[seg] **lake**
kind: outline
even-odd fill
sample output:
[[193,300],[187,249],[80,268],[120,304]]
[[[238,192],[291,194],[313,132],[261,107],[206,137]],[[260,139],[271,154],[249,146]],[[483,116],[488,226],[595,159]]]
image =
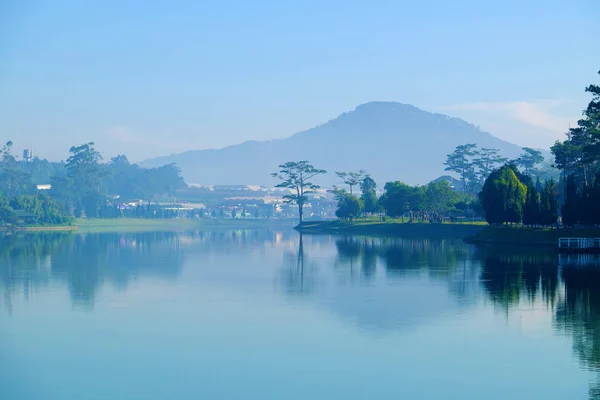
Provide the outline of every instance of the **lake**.
[[168,232],[80,234],[55,233],[6,235],[0,239],[0,396],[1,400],[168,399],[581,399],[600,398],[600,267],[576,265],[550,251],[515,248],[478,248],[456,240],[424,240],[300,235],[292,230],[262,229],[213,232],[172,233]]

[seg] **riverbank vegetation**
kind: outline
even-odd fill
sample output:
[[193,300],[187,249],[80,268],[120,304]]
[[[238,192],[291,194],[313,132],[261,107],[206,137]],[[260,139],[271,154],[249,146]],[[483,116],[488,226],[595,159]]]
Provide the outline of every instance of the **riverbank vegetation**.
[[[12,154],[12,142],[8,141],[0,150],[0,226],[68,225],[73,223],[75,218],[116,218],[127,217],[150,218],[172,218],[177,216],[177,211],[164,208],[152,203],[155,198],[172,195],[174,191],[185,186],[178,168],[173,165],[150,169],[146,169],[130,163],[125,156],[118,156],[105,163],[101,163],[102,157],[94,148],[93,142],[70,148],[70,156],[66,162],[53,163],[35,158],[19,160]],[[139,203],[140,207],[132,207],[127,203],[132,201]]]

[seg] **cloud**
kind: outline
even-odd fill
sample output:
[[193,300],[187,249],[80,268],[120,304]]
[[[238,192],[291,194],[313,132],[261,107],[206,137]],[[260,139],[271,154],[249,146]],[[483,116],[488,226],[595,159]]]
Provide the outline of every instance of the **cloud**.
[[535,101],[488,102],[482,102],[464,103],[440,107],[444,110],[455,111],[463,111],[478,112],[494,116],[508,119],[538,128],[541,128],[556,133],[565,133],[568,129],[569,125],[574,126],[579,118],[575,116],[570,116],[558,115],[555,109],[570,102],[562,100],[537,100]]

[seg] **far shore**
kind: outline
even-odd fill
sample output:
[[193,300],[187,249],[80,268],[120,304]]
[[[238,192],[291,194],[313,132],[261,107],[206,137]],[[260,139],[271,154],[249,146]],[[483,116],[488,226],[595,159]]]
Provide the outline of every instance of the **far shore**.
[[281,227],[293,227],[293,222],[286,220],[264,220],[242,219],[155,219],[133,218],[113,218],[111,219],[78,219],[77,224],[79,228],[79,232],[128,232],[151,231],[175,231],[198,230],[237,229],[246,229],[270,227],[276,226]]
[[88,219],[82,218],[76,220],[74,224],[70,225],[63,225],[55,226],[51,225],[41,226],[22,226],[0,227],[0,232],[49,232],[60,231],[85,233],[104,232],[129,232],[207,230],[234,229],[248,229],[270,227],[286,227],[291,228],[295,225],[294,221],[288,220],[263,220],[241,219],[158,219],[132,218],[126,218]]
[[4,227],[0,227],[0,231],[7,232],[13,231],[24,232],[34,232],[57,231],[76,231],[80,228],[76,225],[47,225],[45,226],[32,226]]

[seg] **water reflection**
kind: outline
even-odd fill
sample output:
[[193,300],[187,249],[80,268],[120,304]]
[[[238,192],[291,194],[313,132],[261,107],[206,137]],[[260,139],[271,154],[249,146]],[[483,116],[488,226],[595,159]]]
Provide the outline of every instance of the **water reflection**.
[[[116,234],[23,233],[0,236],[0,288],[7,313],[12,313],[15,296],[31,299],[35,292],[52,286],[67,291],[74,307],[92,311],[104,284],[126,291],[134,280],[157,278],[164,281],[180,282],[185,269],[199,265],[185,261],[191,259],[206,263],[206,270],[219,268],[225,256],[236,255],[254,265],[260,271],[277,281],[278,295],[327,312],[345,323],[370,332],[395,332],[455,318],[477,307],[493,308],[508,316],[515,309],[540,309],[552,316],[552,328],[556,334],[568,337],[572,343],[573,355],[585,369],[600,371],[600,263],[598,257],[560,257],[552,251],[520,248],[474,247],[455,240],[417,240],[396,238],[303,236],[293,232],[266,229],[185,233],[163,232]],[[600,398],[600,378],[590,386],[589,398]],[[241,272],[233,267],[217,276],[224,281],[233,280],[227,275]],[[272,254],[274,258],[265,258],[265,253]]]
[[[472,248],[460,241],[442,240],[405,240],[397,238],[301,236],[297,243],[296,264],[292,263],[291,251],[284,261],[285,276],[289,280],[284,287],[289,292],[310,294],[310,301],[317,303],[345,321],[366,330],[380,332],[409,329],[438,317],[454,315],[474,304],[476,285],[476,269],[469,259]],[[333,243],[335,251],[332,262],[323,249],[330,248]]]
[[477,249],[476,256],[481,262],[481,271],[480,280],[488,295],[491,302],[506,311],[512,308],[517,307],[525,301],[527,305],[533,307],[537,306],[539,299],[544,307],[551,308],[555,307],[558,284],[558,261],[557,256],[554,252],[545,250],[532,250],[523,248],[491,247],[481,247]]
[[[545,249],[513,248],[489,246],[474,248],[458,241],[436,240],[410,240],[394,238],[339,237],[334,240],[337,254],[334,265],[339,272],[341,267],[347,267],[343,271],[349,278],[343,284],[353,286],[352,290],[343,290],[344,285],[337,285],[327,291],[313,290],[313,296],[319,297],[319,302],[335,313],[354,322],[361,328],[378,330],[403,329],[452,313],[464,311],[479,300],[490,303],[508,315],[514,309],[530,309],[541,308],[552,313],[554,329],[558,334],[565,334],[572,338],[574,355],[585,369],[600,371],[600,270],[597,256],[561,256]],[[591,399],[600,399],[600,376],[596,382],[591,383],[589,393]],[[299,260],[308,256],[301,239],[299,243]],[[446,291],[440,298],[439,287],[445,287]],[[401,282],[390,290],[389,282]],[[422,285],[425,278],[430,284]]]

